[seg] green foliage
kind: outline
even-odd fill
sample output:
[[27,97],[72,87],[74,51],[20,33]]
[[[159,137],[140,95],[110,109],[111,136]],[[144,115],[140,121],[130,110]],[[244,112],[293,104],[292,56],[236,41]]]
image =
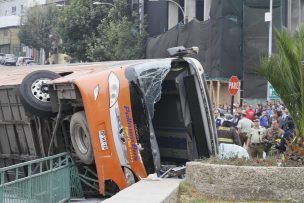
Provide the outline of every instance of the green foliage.
[[262,60],[260,69],[258,70],[260,74],[264,76],[272,85],[284,103],[287,107],[296,125],[296,134],[300,136],[304,137],[304,62],[304,28],[301,28],[296,34],[292,35],[285,31],[275,31],[275,35],[276,41],[278,48],[278,53],[273,55],[269,58],[263,58]]
[[56,25],[58,20],[59,10],[54,6],[36,6],[29,9],[26,14],[23,18],[20,27],[19,36],[20,42],[30,47],[38,49],[43,48],[45,51],[46,58],[47,57],[52,46],[52,40],[50,37],[51,33],[53,35],[57,33],[56,30]]
[[179,192],[185,194],[189,195],[190,193],[191,195],[191,186],[186,181],[182,181],[179,186]]
[[95,41],[95,37],[97,33],[97,28],[100,23],[102,19],[104,19],[108,12],[110,6],[104,5],[93,5],[94,0],[72,0],[69,5],[65,7],[62,15],[59,22],[59,31],[63,42],[61,46],[66,53],[80,60],[88,60],[86,52],[91,45]]
[[126,60],[144,58],[144,47],[143,45],[146,35],[144,23],[140,24],[139,18],[138,14],[132,13],[131,9],[128,6],[127,1],[123,0],[116,0],[114,6],[110,10],[108,15],[101,23],[98,27],[98,33],[95,39],[95,41],[89,49],[88,54],[91,60],[97,61],[112,60]]

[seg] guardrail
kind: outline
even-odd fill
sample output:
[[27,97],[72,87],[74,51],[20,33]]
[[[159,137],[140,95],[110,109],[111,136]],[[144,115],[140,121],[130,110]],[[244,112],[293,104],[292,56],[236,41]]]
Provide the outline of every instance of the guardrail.
[[70,175],[70,169],[73,162],[68,152],[59,154],[19,164],[14,165],[0,169],[0,203],[6,203],[10,202],[19,203],[29,202],[32,203],[42,203],[64,202],[69,200],[71,196]]

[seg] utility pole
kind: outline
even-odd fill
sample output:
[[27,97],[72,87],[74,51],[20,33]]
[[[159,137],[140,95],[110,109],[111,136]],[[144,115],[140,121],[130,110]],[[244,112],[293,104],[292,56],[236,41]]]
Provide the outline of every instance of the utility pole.
[[[269,13],[265,13],[265,21],[269,20],[269,35],[268,52],[268,57],[270,58],[272,54],[272,27],[273,21],[272,23],[273,15],[273,0],[270,0],[270,9]],[[271,99],[270,98],[270,84],[271,83],[267,82],[267,100]]]
[[273,0],[270,0],[270,15],[269,13],[270,17],[269,30],[269,42],[268,53],[268,57],[270,58],[272,54],[272,26],[273,22],[272,24],[273,14]]

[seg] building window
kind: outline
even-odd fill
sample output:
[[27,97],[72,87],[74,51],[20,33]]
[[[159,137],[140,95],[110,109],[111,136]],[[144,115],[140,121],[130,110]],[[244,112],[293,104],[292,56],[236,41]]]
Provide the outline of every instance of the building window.
[[25,6],[21,5],[20,10],[21,10],[21,14],[24,14],[24,7]]
[[4,30],[3,34],[4,32],[4,36],[8,36],[8,30]]
[[16,15],[16,6],[15,6],[13,7],[12,8],[12,15]]
[[204,0],[196,0],[196,18],[201,21],[204,21]]
[[7,10],[5,10],[5,16],[8,16],[9,15],[9,11]]

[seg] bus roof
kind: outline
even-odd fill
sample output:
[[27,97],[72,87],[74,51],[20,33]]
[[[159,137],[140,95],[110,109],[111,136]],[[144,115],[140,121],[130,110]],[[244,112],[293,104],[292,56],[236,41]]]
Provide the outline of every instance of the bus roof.
[[21,66],[15,67],[17,66],[0,66],[0,87],[3,86],[17,85],[21,83],[24,77],[31,72],[38,70],[49,70],[62,75],[69,75],[70,79],[77,77],[86,73],[90,73],[110,69],[108,68],[124,67],[128,66],[142,63],[155,61],[159,61],[161,59],[145,59],[141,60],[137,60],[117,61],[112,61],[92,63],[87,63],[67,64],[45,65]]

